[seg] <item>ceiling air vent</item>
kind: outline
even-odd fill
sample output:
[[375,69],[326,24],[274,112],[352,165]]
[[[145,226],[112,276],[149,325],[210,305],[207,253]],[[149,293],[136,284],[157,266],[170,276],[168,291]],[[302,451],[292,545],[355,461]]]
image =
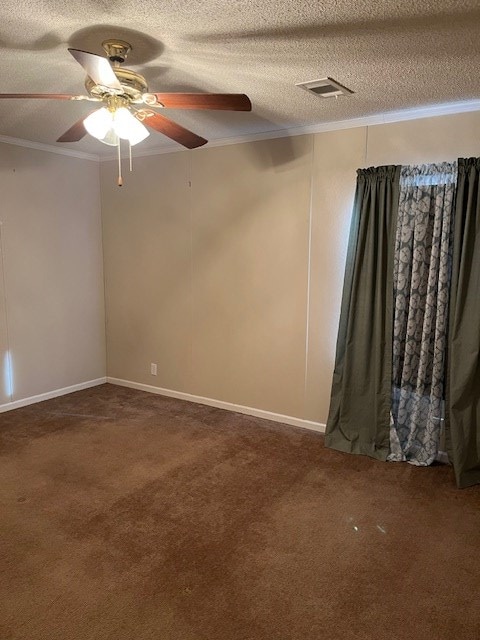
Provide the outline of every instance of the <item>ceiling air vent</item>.
[[347,96],[353,94],[354,92],[340,84],[336,81],[329,77],[307,82],[296,83],[296,86],[323,98],[337,97],[341,95],[345,95]]

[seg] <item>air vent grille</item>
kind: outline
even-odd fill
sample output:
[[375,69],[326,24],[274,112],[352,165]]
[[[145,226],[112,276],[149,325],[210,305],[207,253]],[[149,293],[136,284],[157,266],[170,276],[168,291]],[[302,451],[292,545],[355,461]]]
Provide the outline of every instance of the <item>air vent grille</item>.
[[320,79],[306,82],[298,83],[295,85],[307,91],[323,98],[337,97],[341,95],[349,96],[355,93],[328,76],[327,78]]

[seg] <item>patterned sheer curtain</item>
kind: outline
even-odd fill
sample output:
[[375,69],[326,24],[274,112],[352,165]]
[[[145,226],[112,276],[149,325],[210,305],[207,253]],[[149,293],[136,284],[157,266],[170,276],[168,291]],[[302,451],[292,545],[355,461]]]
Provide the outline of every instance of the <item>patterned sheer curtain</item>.
[[443,412],[445,377],[445,356],[451,265],[453,222],[453,210],[457,173],[457,163],[401,167],[400,192],[394,258],[394,296],[393,379],[389,461],[407,461],[416,465],[430,465],[438,453]]

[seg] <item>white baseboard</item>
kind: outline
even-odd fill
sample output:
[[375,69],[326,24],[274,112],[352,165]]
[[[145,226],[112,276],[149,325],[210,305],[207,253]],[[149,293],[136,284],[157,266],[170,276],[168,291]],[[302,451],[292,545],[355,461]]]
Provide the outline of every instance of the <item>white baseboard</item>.
[[254,408],[186,393],[116,378],[112,377],[107,377],[106,381],[109,383],[178,399],[214,407],[286,424],[315,431],[321,433],[325,433],[325,424],[276,413],[265,410]]
[[14,401],[0,405],[0,413],[12,410],[50,399],[71,393],[103,384],[107,382],[107,377],[103,377],[84,382],[37,395]]
[[[147,392],[205,405],[264,419],[310,430],[323,434],[327,426],[323,423],[311,421],[268,411],[186,393],[112,377],[103,377],[73,385],[0,405],[0,413],[5,412],[82,390],[108,383],[140,390]],[[449,464],[447,452],[439,451],[436,459],[440,462]]]

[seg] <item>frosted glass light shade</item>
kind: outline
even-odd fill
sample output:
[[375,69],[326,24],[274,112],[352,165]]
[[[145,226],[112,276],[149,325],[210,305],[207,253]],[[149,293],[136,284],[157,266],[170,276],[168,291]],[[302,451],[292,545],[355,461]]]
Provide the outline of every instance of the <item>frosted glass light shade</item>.
[[118,138],[129,140],[132,146],[144,140],[149,134],[147,128],[137,120],[127,108],[121,107],[114,112],[102,107],[88,116],[83,122],[84,126],[88,133],[106,144],[114,146],[118,145]]
[[89,134],[101,140],[106,136],[108,131],[112,126],[113,117],[111,112],[107,109],[103,107],[90,114],[83,122],[85,128]]
[[137,120],[127,108],[121,107],[115,111],[113,126],[116,133],[120,138],[128,140],[132,146],[139,143],[147,137],[149,133],[145,126]]
[[105,144],[112,146],[118,146],[119,141],[119,137],[117,134],[112,125],[112,127],[110,127],[106,134],[100,141]]

